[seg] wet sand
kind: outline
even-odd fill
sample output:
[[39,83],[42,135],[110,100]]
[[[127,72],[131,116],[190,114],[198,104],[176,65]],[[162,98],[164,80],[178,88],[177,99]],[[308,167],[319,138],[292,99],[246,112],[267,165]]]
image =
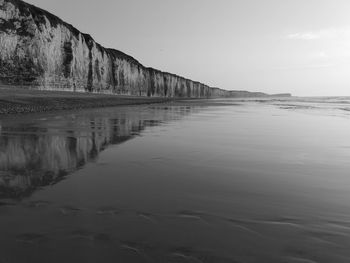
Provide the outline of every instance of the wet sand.
[[70,110],[90,108],[97,108],[117,106],[148,104],[169,102],[174,100],[170,98],[142,97],[135,96],[113,95],[83,93],[59,91],[43,91],[9,87],[0,87],[0,114],[32,113],[35,112],[44,112],[62,110]]
[[350,111],[344,110],[350,103],[344,100],[330,103],[295,101],[240,102],[235,99],[230,107],[227,100],[211,100],[209,107],[203,102],[183,102],[73,111],[10,115],[0,116],[0,262],[168,262],[273,263],[287,262],[350,263],[350,196],[349,191],[350,149],[348,135],[350,128]]

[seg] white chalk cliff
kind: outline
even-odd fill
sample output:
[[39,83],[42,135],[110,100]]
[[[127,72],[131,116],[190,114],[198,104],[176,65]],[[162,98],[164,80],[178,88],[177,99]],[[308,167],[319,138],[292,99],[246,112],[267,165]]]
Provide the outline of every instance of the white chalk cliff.
[[46,11],[19,0],[0,0],[0,81],[4,84],[27,86],[32,86],[47,90],[59,90],[82,91],[145,96],[178,97],[204,97],[223,96],[228,92],[217,88],[212,88],[204,84],[186,79],[179,76],[143,66],[135,59],[119,51],[105,48],[98,44],[90,35],[82,33],[72,26]]

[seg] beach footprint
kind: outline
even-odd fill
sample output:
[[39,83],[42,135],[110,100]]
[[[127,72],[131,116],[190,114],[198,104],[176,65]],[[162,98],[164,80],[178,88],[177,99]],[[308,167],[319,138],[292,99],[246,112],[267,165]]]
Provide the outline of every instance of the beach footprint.
[[16,236],[16,241],[19,242],[27,243],[32,244],[39,243],[43,242],[47,240],[47,236],[45,234],[39,233],[23,233]]
[[176,213],[176,217],[183,219],[199,221],[205,224],[209,225],[209,223],[207,219],[206,220],[207,215],[205,213],[197,211],[185,210],[181,210],[183,211],[179,211]]
[[74,215],[79,213],[85,210],[82,208],[69,205],[61,207],[60,206],[60,210],[61,214],[66,215]]
[[122,212],[121,209],[116,208],[116,207],[111,206],[107,206],[105,207],[101,207],[96,210],[96,215],[104,216],[105,215],[117,215],[121,213]]
[[137,212],[137,215],[138,217],[143,219],[151,223],[152,223],[156,224],[157,222],[157,221],[154,214],[149,213],[145,212]]

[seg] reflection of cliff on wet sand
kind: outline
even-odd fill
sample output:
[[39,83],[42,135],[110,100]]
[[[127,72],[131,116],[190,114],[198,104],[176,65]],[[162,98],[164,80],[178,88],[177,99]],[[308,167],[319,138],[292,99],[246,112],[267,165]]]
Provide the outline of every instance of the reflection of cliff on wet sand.
[[82,113],[77,116],[72,114],[68,117],[55,118],[51,117],[43,122],[35,120],[23,124],[23,119],[10,124],[5,121],[1,122],[0,151],[0,198],[21,198],[29,195],[37,189],[41,187],[54,184],[62,180],[68,175],[96,158],[101,151],[105,149],[108,145],[119,144],[131,139],[136,136],[147,127],[160,125],[161,123],[175,119],[182,115],[190,113],[190,108],[186,107],[156,107],[141,108],[118,109],[118,111],[109,109],[103,110],[98,113],[87,111]]

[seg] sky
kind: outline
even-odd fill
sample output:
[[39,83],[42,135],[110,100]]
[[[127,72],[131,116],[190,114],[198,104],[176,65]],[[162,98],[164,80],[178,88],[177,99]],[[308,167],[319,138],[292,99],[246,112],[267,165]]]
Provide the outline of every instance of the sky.
[[297,96],[350,96],[350,0],[98,0],[25,0],[28,2],[51,12],[85,33],[89,33],[96,41],[104,46],[120,50],[134,57],[144,65],[180,75],[212,86],[230,90],[238,90],[259,91],[269,93],[291,93]]

